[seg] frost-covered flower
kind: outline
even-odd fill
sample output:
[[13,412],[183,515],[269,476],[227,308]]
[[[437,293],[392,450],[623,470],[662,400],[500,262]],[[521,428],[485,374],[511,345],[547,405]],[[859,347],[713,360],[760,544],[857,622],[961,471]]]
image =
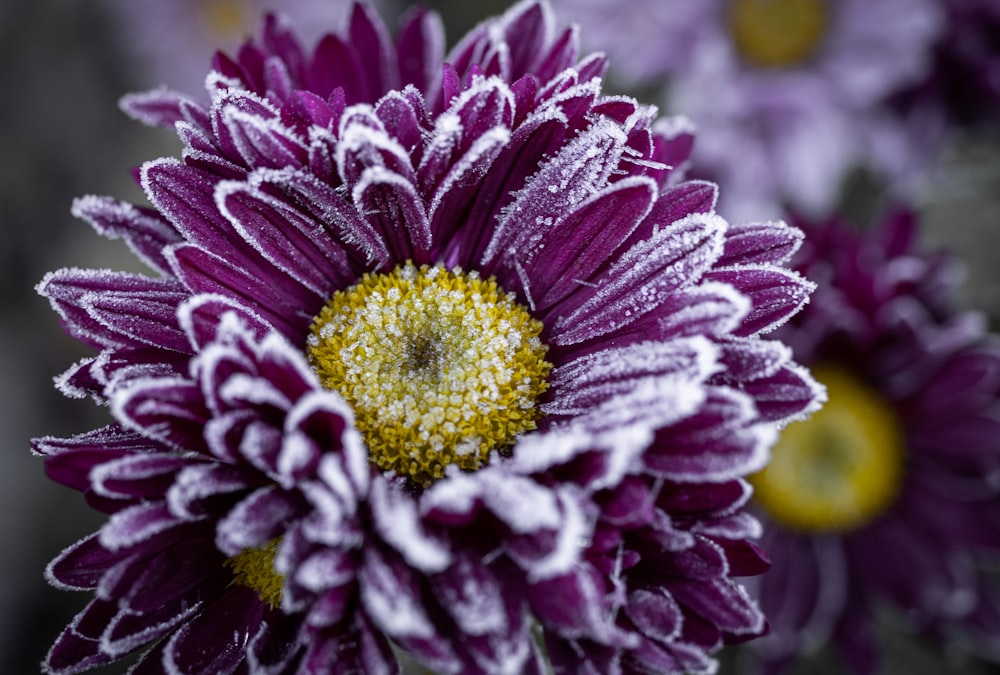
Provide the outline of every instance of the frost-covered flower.
[[[206,65],[217,50],[229,51],[238,48],[254,30],[260,15],[267,11],[279,11],[294,21],[302,38],[310,42],[342,18],[350,4],[347,0],[102,0],[110,15],[117,25],[114,33],[128,52],[141,77],[157,80],[168,87],[190,90],[201,87],[206,73]],[[390,7],[391,0],[372,0],[377,7]]]
[[956,311],[952,297],[957,276],[953,258],[920,252],[914,215],[902,210],[894,212],[870,232],[860,233],[835,220],[820,225],[800,224],[807,232],[797,268],[819,284],[811,305],[777,333],[828,388],[829,402],[809,420],[790,424],[773,450],[771,464],[751,479],[765,526],[764,546],[774,566],[759,582],[758,596],[772,633],[754,645],[768,662],[778,664],[832,641],[850,672],[865,674],[876,670],[875,617],[886,609],[911,623],[913,629],[943,639],[964,631],[981,639],[980,647],[1000,656],[1000,594],[980,572],[984,563],[1000,561],[1000,341],[985,332],[982,316]]
[[184,157],[145,163],[139,175],[151,209],[92,195],[76,201],[74,212],[108,236],[122,237],[159,276],[72,269],[52,273],[40,285],[71,333],[100,351],[61,376],[63,391],[109,403],[114,424],[73,438],[37,440],[51,477],[81,490],[111,518],[100,532],[67,549],[48,569],[54,584],[95,591],[95,599],[60,637],[46,662],[50,672],[69,673],[152,645],[137,672],[392,672],[392,644],[440,673],[542,673],[543,653],[558,673],[710,672],[719,645],[760,635],[765,621],[736,578],[764,570],[744,476],[763,467],[777,425],[814,407],[818,388],[780,342],[760,339],[803,305],[812,285],[783,266],[802,236],[782,223],[732,226],[714,212],[716,186],[677,174],[692,142],[683,120],[656,120],[655,109],[601,93],[603,56],[577,57],[576,30],[555,31],[547,4],[529,0],[471,31],[444,60],[439,19],[418,10],[392,41],[368,7],[355,5],[344,33],[326,35],[310,53],[275,19],[233,59],[219,55],[209,79],[210,107],[165,89],[125,98],[124,108],[140,120],[177,127]]
[[588,0],[556,0],[567,18],[581,21],[587,44],[607,50],[619,76],[669,80],[668,107],[691,118],[699,130],[694,165],[723,185],[721,211],[729,217],[775,217],[784,201],[810,214],[827,214],[836,202],[844,175],[856,165],[867,165],[892,180],[910,178],[917,150],[907,144],[913,140],[885,104],[886,97],[916,82],[926,74],[934,39],[942,27],[936,0],[652,0],[617,4]]

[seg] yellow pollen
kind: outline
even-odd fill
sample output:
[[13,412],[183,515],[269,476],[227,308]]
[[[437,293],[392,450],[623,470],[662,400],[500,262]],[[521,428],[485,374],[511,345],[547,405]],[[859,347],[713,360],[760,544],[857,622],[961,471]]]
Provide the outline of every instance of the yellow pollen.
[[792,423],[783,432],[772,452],[771,462],[764,470],[750,477],[757,503],[778,523],[792,529],[808,531],[847,531],[863,526],[885,511],[896,499],[901,485],[904,466],[904,445],[896,415],[885,400],[849,373],[827,367],[814,370],[814,376],[828,387],[828,403],[809,419]]
[[806,61],[813,54],[824,38],[829,25],[828,9],[826,0],[731,0],[728,17],[731,34],[738,51],[748,61],[757,66],[773,68],[787,67]]
[[273,608],[280,606],[284,577],[275,570],[273,562],[281,539],[274,539],[262,548],[248,549],[233,557],[226,560],[225,564],[233,570],[235,578],[235,583],[249,588],[255,591],[263,601]]
[[551,364],[544,359],[547,347],[538,339],[543,326],[491,279],[483,280],[475,272],[449,271],[440,265],[416,267],[409,262],[386,274],[366,274],[356,286],[337,292],[314,320],[308,343],[309,359],[324,386],[339,393],[354,409],[357,425],[367,444],[371,459],[381,470],[398,472],[425,486],[444,475],[446,466],[456,465],[465,470],[477,470],[487,461],[492,450],[511,446],[519,434],[535,429],[541,413],[535,401],[546,390]]

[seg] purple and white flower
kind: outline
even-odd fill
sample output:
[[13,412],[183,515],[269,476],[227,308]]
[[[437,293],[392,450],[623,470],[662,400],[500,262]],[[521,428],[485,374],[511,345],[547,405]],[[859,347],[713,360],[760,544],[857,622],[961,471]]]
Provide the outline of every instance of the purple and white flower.
[[100,531],[69,548],[48,567],[53,584],[94,591],[94,598],[55,644],[45,665],[49,673],[75,673],[148,647],[135,672],[395,672],[395,647],[442,674],[560,672],[711,672],[713,650],[763,633],[765,620],[736,578],[761,573],[768,564],[753,542],[760,525],[745,512],[750,491],[744,477],[763,466],[778,426],[815,408],[820,389],[778,341],[761,339],[803,306],[813,285],[785,267],[802,236],[781,222],[734,226],[715,213],[716,187],[679,175],[692,141],[686,126],[626,97],[602,95],[603,56],[578,57],[576,29],[556,30],[545,2],[526,0],[474,29],[444,58],[441,24],[433,13],[414,11],[393,41],[368,6],[354,5],[344,32],[325,35],[310,52],[275,18],[233,57],[218,55],[208,81],[211,105],[162,89],[124,99],[125,111],[144,122],[174,127],[184,144],[182,158],[148,161],[138,175],[151,207],[94,196],[78,199],[73,211],[107,236],[123,238],[156,276],[65,268],[39,284],[71,334],[99,351],[58,379],[63,392],[109,404],[115,421],[103,430],[34,442],[52,478],[84,492],[110,519]]

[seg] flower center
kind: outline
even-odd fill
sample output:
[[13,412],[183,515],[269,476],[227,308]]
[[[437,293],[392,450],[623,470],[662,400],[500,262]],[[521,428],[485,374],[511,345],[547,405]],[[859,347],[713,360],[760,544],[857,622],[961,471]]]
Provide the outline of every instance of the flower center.
[[846,531],[862,526],[886,510],[897,496],[902,479],[904,457],[901,432],[894,412],[882,398],[849,374],[829,368],[819,368],[813,374],[828,387],[829,402],[810,418],[788,425],[772,452],[772,460],[765,469],[750,477],[758,504],[776,521],[793,529],[812,531]]
[[811,56],[824,37],[829,22],[828,9],[825,0],[732,0],[728,17],[731,34],[737,49],[746,60],[755,65],[765,67],[784,67],[803,62]]
[[205,0],[200,7],[200,16],[207,33],[214,37],[219,37],[225,39],[244,38],[249,24],[249,19],[245,3],[241,0]]
[[280,539],[274,539],[262,548],[248,549],[233,557],[226,560],[225,564],[233,570],[236,583],[254,590],[264,602],[273,608],[280,606],[284,577],[275,570],[274,561]]
[[483,280],[474,272],[448,271],[441,265],[416,267],[408,263],[387,274],[367,274],[355,287],[337,292],[314,320],[308,346],[310,360],[325,387],[336,391],[350,403],[373,462],[382,470],[402,473],[423,486],[444,475],[445,468],[453,463],[468,471],[482,467],[492,450],[512,445],[517,435],[535,428],[541,413],[535,401],[548,387],[546,379],[552,367],[544,358],[547,348],[538,338],[543,326],[491,279]]

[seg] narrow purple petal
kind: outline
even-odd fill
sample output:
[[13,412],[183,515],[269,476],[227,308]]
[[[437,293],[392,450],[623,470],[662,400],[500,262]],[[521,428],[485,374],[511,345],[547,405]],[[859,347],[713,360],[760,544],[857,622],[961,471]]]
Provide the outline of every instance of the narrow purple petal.
[[110,198],[90,195],[76,199],[73,203],[71,211],[74,216],[86,220],[99,234],[112,239],[121,238],[138,257],[154,269],[162,273],[168,273],[169,266],[162,252],[167,246],[181,241],[181,237],[173,227],[156,212]]
[[780,264],[786,262],[799,248],[803,240],[802,231],[790,227],[781,222],[766,222],[741,225],[732,225],[727,236],[723,255],[719,261],[720,265],[771,264]]
[[560,301],[567,295],[588,282],[593,274],[608,263],[612,256],[635,229],[651,208],[656,192],[655,184],[641,178],[626,178],[592,197],[559,220],[556,225],[542,234],[533,253],[523,264],[523,268],[539,291],[534,292],[535,306],[542,310]]
[[650,239],[635,245],[612,264],[608,270],[593,280],[594,288],[581,290],[559,309],[560,314],[553,324],[551,341],[558,345],[569,345],[620,330],[653,310],[679,288],[690,285],[709,269],[721,250],[725,223],[719,217],[693,215],[664,228]]
[[101,578],[107,570],[121,559],[121,553],[111,551],[101,545],[98,540],[98,534],[94,533],[82,539],[66,549],[50,562],[46,569],[46,579],[56,587],[69,590],[87,590],[96,588]]
[[412,7],[405,19],[396,41],[398,53],[398,68],[400,75],[400,86],[411,84],[421,91],[430,91],[440,74],[435,65],[442,62],[445,48],[444,28],[439,15],[422,7]]
[[735,334],[745,336],[765,333],[782,324],[806,303],[816,285],[793,272],[778,267],[748,266],[713,270],[705,275],[706,279],[732,284],[742,293],[750,298],[753,307],[740,328]]
[[264,605],[253,590],[235,585],[221,597],[206,607],[202,612],[179,628],[170,639],[164,652],[163,663],[168,672],[228,674],[235,672],[245,657],[245,646],[259,631]]
[[127,115],[138,121],[151,126],[161,126],[172,129],[176,122],[188,119],[189,115],[185,111],[186,107],[196,105],[192,99],[185,94],[162,87],[154,90],[139,93],[127,94],[120,99],[119,106]]
[[205,406],[200,390],[193,382],[178,378],[151,378],[136,379],[113,393],[112,406],[117,419],[126,427],[177,449],[203,452],[207,450],[202,432],[211,415]]
[[256,491],[244,499],[219,522],[217,530],[216,543],[219,549],[228,555],[234,556],[249,548],[260,548],[285,531],[291,521],[301,509],[299,502],[293,495],[273,486],[267,486]]

